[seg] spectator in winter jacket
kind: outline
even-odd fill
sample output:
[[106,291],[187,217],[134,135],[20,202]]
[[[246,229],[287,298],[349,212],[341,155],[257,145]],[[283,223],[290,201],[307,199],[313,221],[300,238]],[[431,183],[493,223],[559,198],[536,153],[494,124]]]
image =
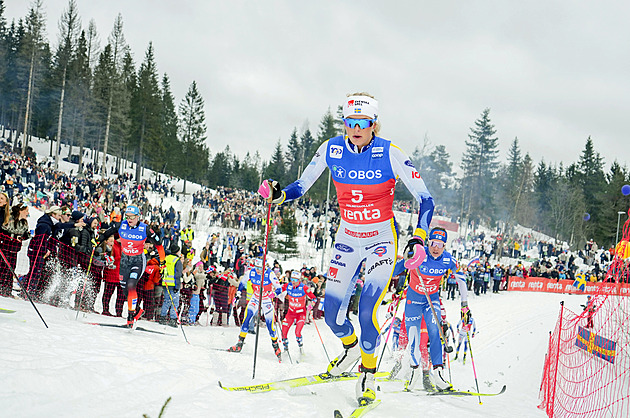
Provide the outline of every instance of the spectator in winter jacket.
[[[164,288],[164,300],[160,315],[160,323],[166,323],[171,326],[177,327],[179,303],[180,296],[179,291],[181,287],[181,281],[183,270],[183,265],[181,259],[180,247],[175,244],[171,244],[170,253],[165,259],[166,267],[162,277],[162,285]],[[165,318],[170,313],[170,319]]]
[[45,262],[56,249],[51,238],[55,231],[69,228],[86,226],[84,222],[80,220],[75,223],[70,222],[66,223],[60,223],[62,211],[59,206],[52,206],[38,219],[34,236],[30,241],[28,249],[28,256],[30,260],[30,270],[26,279],[26,289],[35,299],[39,299],[45,287],[46,283],[40,283],[40,275]]
[[22,241],[27,239],[31,236],[28,231],[28,223],[27,219],[29,212],[29,207],[23,203],[19,203],[11,208],[9,219],[0,226],[0,248],[9,264],[9,266],[4,265],[4,259],[0,260],[2,267],[0,270],[0,295],[5,296],[11,296],[13,285],[13,276],[17,262],[17,255],[22,247]]
[[120,240],[116,240],[113,234],[101,244],[102,248],[101,259],[104,265],[103,272],[103,279],[105,286],[102,298],[103,309],[102,314],[108,316],[112,316],[110,309],[110,305],[114,290],[116,293],[115,311],[117,317],[122,317],[123,307],[126,298],[121,287],[120,282],[119,274],[121,255],[121,249]]

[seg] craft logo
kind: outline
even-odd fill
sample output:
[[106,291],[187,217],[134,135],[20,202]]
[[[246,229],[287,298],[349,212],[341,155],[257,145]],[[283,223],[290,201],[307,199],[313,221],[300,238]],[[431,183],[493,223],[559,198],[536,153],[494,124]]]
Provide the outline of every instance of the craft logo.
[[336,243],[335,246],[336,249],[342,252],[349,253],[355,252],[353,251],[355,250],[351,247],[345,244],[341,243]]
[[332,170],[335,174],[336,177],[341,179],[345,178],[346,172],[346,171],[343,167],[339,166],[333,165]]
[[393,264],[393,262],[391,258],[387,258],[376,262],[367,270],[367,274],[370,274],[375,268],[385,264],[385,265],[389,265]]
[[338,269],[330,266],[328,274],[328,278],[332,279],[336,279],[337,277]]
[[380,258],[381,257],[387,253],[387,248],[384,246],[380,246],[376,248],[375,248],[373,252],[375,254]]
[[330,158],[339,159],[343,158],[342,157],[343,151],[343,147],[338,145],[331,145],[330,148],[329,152]]

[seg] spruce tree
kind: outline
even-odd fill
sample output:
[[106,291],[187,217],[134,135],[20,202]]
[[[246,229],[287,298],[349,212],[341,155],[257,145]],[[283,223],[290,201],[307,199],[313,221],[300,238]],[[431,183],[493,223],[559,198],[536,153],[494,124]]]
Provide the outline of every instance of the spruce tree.
[[146,163],[151,168],[158,169],[163,163],[166,153],[165,146],[161,139],[161,95],[158,80],[153,45],[149,43],[144,59],[138,71],[136,87],[132,94],[131,107],[131,129],[130,144],[133,146],[136,158],[136,181],[141,182],[142,167]]
[[[181,175],[180,170],[183,155],[181,145],[178,140],[178,117],[175,108],[174,97],[171,91],[169,76],[165,73],[162,78],[161,85],[161,114],[162,136],[167,151],[165,160],[160,171],[165,173],[168,172],[177,175]],[[186,183],[184,183],[184,194],[186,191]]]
[[[53,73],[58,84],[59,98],[56,137],[55,170],[59,165],[60,151],[62,132],[62,128],[64,125],[64,108],[68,77],[68,68],[73,55],[76,49],[81,25],[77,7],[75,0],[69,0],[68,7],[63,13],[58,24],[60,32],[59,35],[59,45],[55,57],[54,69]],[[70,146],[70,153],[72,146]]]
[[479,219],[492,219],[495,213],[494,193],[495,189],[495,179],[498,166],[497,160],[498,150],[498,139],[495,135],[496,131],[489,117],[490,109],[486,108],[482,113],[480,118],[476,121],[466,141],[467,147],[462,159],[461,167],[463,171],[462,188],[466,208],[465,212],[468,218]]
[[205,142],[207,138],[206,133],[205,114],[204,101],[198,89],[195,81],[193,81],[188,90],[179,107],[179,136],[181,140],[184,163],[182,172],[184,180],[184,189],[185,191],[186,180],[194,173],[199,173],[204,172],[207,166],[207,159],[204,161]]
[[282,185],[286,185],[286,166],[284,160],[284,155],[282,150],[282,146],[280,140],[278,140],[273,154],[271,160],[269,164],[264,172],[264,177],[267,179],[272,179],[278,181]]
[[290,136],[287,148],[286,156],[287,174],[288,179],[297,179],[301,174],[300,170],[301,168],[301,163],[303,159],[303,149],[298,138],[297,128],[294,128]]
[[[45,19],[42,0],[33,0],[24,21],[23,31],[20,35],[18,50],[17,70],[18,74],[17,80],[19,92],[22,100],[20,108],[18,123],[22,133],[23,144],[22,142],[21,152],[23,156],[28,145],[30,120],[33,110],[33,103],[38,95],[43,74],[47,69],[47,64],[49,52],[49,48],[45,38]],[[18,138],[16,134],[14,148],[18,146]]]

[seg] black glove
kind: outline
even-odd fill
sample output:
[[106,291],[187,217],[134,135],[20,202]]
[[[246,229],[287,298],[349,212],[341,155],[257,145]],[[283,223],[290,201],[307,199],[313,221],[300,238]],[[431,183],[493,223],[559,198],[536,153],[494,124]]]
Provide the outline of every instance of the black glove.
[[268,179],[267,181],[271,189],[272,203],[278,204],[278,205],[283,203],[286,198],[286,194],[283,192],[279,182],[271,179]]
[[424,243],[423,239],[417,236],[413,236],[408,242],[404,250],[403,255],[408,259],[413,258],[414,254],[415,245],[417,244],[421,246],[422,247],[424,247]]
[[446,336],[448,329],[448,324],[445,322],[443,322],[442,325],[443,334]]

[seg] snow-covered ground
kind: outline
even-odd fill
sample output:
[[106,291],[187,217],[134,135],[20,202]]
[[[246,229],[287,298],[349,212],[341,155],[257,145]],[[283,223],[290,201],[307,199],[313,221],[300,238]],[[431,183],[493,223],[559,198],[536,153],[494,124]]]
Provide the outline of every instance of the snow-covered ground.
[[[223,417],[327,417],[337,408],[348,415],[355,405],[354,382],[336,382],[291,391],[279,391],[257,394],[225,391],[218,386],[218,379],[228,385],[251,385],[255,335],[248,336],[242,353],[236,354],[217,350],[226,348],[237,342],[237,327],[185,327],[190,345],[185,342],[181,330],[145,321],[138,322],[143,327],[168,333],[164,335],[86,324],[90,322],[121,323],[121,318],[109,318],[94,314],[82,314],[75,321],[75,312],[46,305],[37,305],[50,328],[45,328],[28,301],[0,297],[0,307],[18,311],[12,314],[0,313],[0,417],[140,417],[144,414],[156,418],[166,398],[172,397],[164,417],[218,416]],[[565,300],[567,308],[577,311],[584,297],[536,293],[503,292],[497,295],[471,296],[470,305],[476,320],[479,333],[472,341],[480,391],[497,391],[504,383],[508,390],[501,396],[482,398],[482,405],[474,398],[416,396],[405,393],[379,393],[382,402],[369,416],[478,417],[541,417],[545,414],[536,408],[543,363],[549,335],[557,317],[561,300]],[[255,383],[317,373],[324,370],[327,360],[314,325],[306,325],[303,332],[306,355],[300,364],[278,363],[272,352],[269,337],[264,329],[261,333]],[[470,360],[465,366],[451,360],[452,383],[459,389],[475,389],[475,381]],[[341,345],[323,321],[316,321],[330,356],[337,355]],[[459,301],[445,301],[450,322],[455,322],[459,314]],[[387,350],[380,370],[389,371],[394,361]],[[384,391],[399,389],[403,383],[380,383]],[[291,335],[290,346],[297,352],[295,340]]]
[[[167,398],[172,397],[164,417],[212,416],[231,417],[251,416],[306,417],[331,416],[336,408],[348,415],[355,405],[354,382],[338,382],[294,390],[255,394],[225,391],[217,386],[218,379],[228,385],[244,385],[322,372],[328,362],[314,325],[307,325],[303,331],[306,354],[301,364],[278,363],[273,354],[267,332],[262,330],[255,380],[251,379],[253,362],[254,336],[249,335],[242,353],[234,354],[221,351],[237,342],[238,328],[185,327],[190,344],[185,343],[181,330],[140,320],[141,327],[165,332],[165,335],[90,325],[89,322],[121,323],[123,319],[103,317],[97,314],[82,314],[75,320],[76,312],[47,305],[37,305],[50,328],[46,329],[28,301],[0,297],[0,307],[18,311],[12,314],[0,313],[0,378],[3,384],[0,393],[0,416],[17,417],[113,417],[156,417]],[[545,414],[538,410],[538,393],[549,332],[555,324],[561,299],[566,301],[566,307],[577,312],[584,296],[504,292],[498,295],[470,296],[470,304],[479,332],[472,342],[480,391],[494,392],[507,384],[507,391],[501,396],[483,398],[482,405],[474,398],[416,396],[405,393],[387,393],[401,388],[402,383],[380,383],[383,390],[379,395],[383,402],[369,416],[478,417],[541,417]],[[303,261],[320,268],[322,256],[302,236],[298,239],[300,257],[281,261],[284,268],[300,268]],[[465,366],[459,362],[451,362],[452,382],[457,389],[476,389],[471,360]],[[197,219],[194,247],[200,251],[209,233],[218,231],[219,227],[207,227],[208,209],[201,209]],[[342,346],[323,321],[316,321],[330,356],[336,356]],[[445,301],[449,321],[455,326],[459,316],[459,301]],[[173,205],[187,219],[188,202],[168,198],[161,203],[166,207]],[[380,370],[389,371],[394,363],[390,352],[386,351]],[[36,140],[33,144],[39,155],[47,155],[47,143]],[[23,250],[18,266],[18,274],[28,270]],[[40,213],[31,208],[30,224],[32,229]],[[61,161],[60,168],[68,172],[77,166]],[[158,196],[149,195],[152,204],[159,204]],[[384,322],[385,309],[380,309],[380,323]],[[198,185],[189,184],[186,191],[197,190]],[[181,190],[182,182],[174,180],[177,190]],[[292,348],[297,351],[294,337],[290,337]],[[330,256],[324,255],[325,266]],[[249,240],[257,234],[248,233]],[[200,322],[206,324],[205,315]]]

